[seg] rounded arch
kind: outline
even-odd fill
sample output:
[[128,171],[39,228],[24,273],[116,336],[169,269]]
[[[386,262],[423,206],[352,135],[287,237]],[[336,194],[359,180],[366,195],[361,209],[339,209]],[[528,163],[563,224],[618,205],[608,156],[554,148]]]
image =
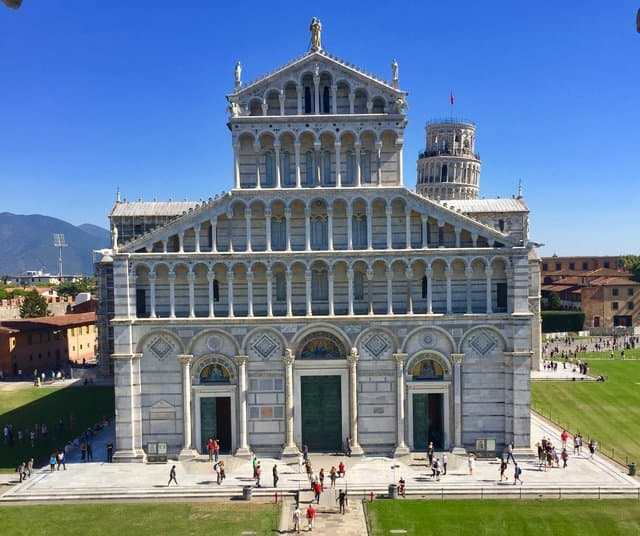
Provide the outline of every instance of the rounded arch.
[[349,338],[344,331],[333,325],[325,323],[315,323],[307,327],[296,334],[291,342],[291,346],[296,356],[300,355],[299,354],[301,343],[310,335],[317,333],[327,332],[334,335],[343,345],[345,352],[345,356],[348,354],[352,346]]
[[380,326],[365,328],[356,338],[354,345],[357,349],[364,338],[371,332],[382,332],[386,334],[392,340],[393,346],[392,353],[396,353],[400,347],[398,338],[390,329]]
[[[226,383],[235,384],[237,381],[236,367],[232,360],[228,357],[221,354],[206,354],[199,357],[192,362],[191,375],[192,385],[199,385],[202,383],[210,383],[201,381],[202,374],[208,369],[210,370],[216,367],[222,367],[227,373],[226,378],[228,381],[219,383]],[[218,383],[215,380],[213,383]]]
[[509,351],[508,343],[506,337],[498,329],[493,326],[489,325],[478,325],[466,331],[463,335],[460,341],[458,348],[458,352],[461,353],[463,352],[464,345],[467,340],[474,333],[481,330],[485,330],[490,331],[494,334],[498,336],[502,344],[502,351]]
[[[421,326],[414,329],[406,335],[402,345],[401,352],[406,352],[406,348],[407,344],[413,336],[421,331],[433,330],[443,335],[449,344],[452,352],[457,348],[455,341],[451,335],[444,329],[440,327],[436,326]],[[433,349],[428,351],[434,351]]]
[[187,351],[188,354],[192,354],[194,349],[196,348],[199,341],[213,334],[217,334],[223,336],[224,340],[230,340],[234,348],[234,354],[236,355],[240,354],[240,347],[237,342],[235,338],[233,337],[227,332],[221,329],[215,328],[208,328],[199,333],[194,337],[193,337],[188,346]]
[[452,365],[450,360],[440,351],[431,349],[427,349],[415,353],[406,361],[404,372],[406,377],[411,379],[416,380],[416,367],[427,361],[434,361],[441,367],[442,375],[437,374],[437,368],[433,371],[436,372],[435,377],[424,377],[419,379],[424,380],[446,380],[450,378],[452,374]]
[[150,332],[142,336],[138,342],[136,346],[136,352],[142,354],[144,350],[144,346],[149,340],[159,336],[163,336],[169,338],[176,344],[178,349],[177,354],[184,354],[185,352],[184,345],[180,338],[175,334],[168,330],[162,329],[158,329]]
[[247,347],[248,343],[255,334],[261,332],[267,332],[273,335],[281,341],[283,350],[287,348],[287,342],[284,336],[280,332],[273,328],[267,327],[257,327],[249,331],[246,336],[242,339],[241,350],[243,355],[247,355],[248,350]]

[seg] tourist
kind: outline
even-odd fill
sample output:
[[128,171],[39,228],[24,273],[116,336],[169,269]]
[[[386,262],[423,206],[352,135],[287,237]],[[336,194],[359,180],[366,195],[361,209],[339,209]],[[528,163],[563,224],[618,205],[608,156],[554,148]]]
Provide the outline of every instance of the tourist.
[[317,504],[319,504],[321,495],[321,486],[318,480],[313,483],[313,490],[314,494]]
[[536,445],[538,460],[539,466],[541,466],[543,462],[543,459],[544,451],[539,441]]
[[319,474],[319,479],[322,490],[324,491],[324,483],[325,475],[324,470],[322,467]]
[[219,462],[215,462],[213,468],[216,474],[216,481],[218,485],[221,485],[221,471],[220,464]]
[[277,464],[274,464],[272,471],[273,479],[273,487],[276,488],[278,483],[279,477],[277,468]]
[[298,456],[298,460],[299,474],[303,473],[302,472],[302,468],[304,464],[304,458],[301,452]]
[[521,469],[515,461],[514,462],[515,467],[514,470],[514,484],[515,486],[518,480],[522,486],[522,482],[523,483],[520,477],[521,477],[522,470]]
[[178,483],[176,477],[176,467],[177,466],[173,465],[170,471],[170,477],[167,486],[169,486],[173,480],[173,483],[174,481],[177,487]]
[[220,446],[220,442],[218,438],[213,439],[213,453],[215,462],[218,462],[219,460]]
[[515,460],[513,456],[513,444],[509,443],[506,448],[506,461],[508,465],[510,458],[513,462],[515,466],[516,463]]
[[305,462],[308,462],[309,457],[308,446],[305,444],[303,447],[303,457]]
[[49,462],[50,466],[50,472],[54,472],[56,463],[56,454],[54,453],[53,452],[50,456]]
[[338,466],[338,477],[344,477],[346,474],[346,469],[344,464],[341,460]]
[[311,503],[310,503],[307,509],[308,530],[311,531],[313,530],[313,523],[315,516],[315,510],[312,505]]
[[351,452],[352,454],[351,447],[351,440],[349,436],[347,436],[345,442],[345,451],[344,449],[345,454],[347,457],[351,457]]
[[596,449],[596,444],[595,440],[591,439],[589,440],[588,446],[590,454],[590,459],[593,459]]
[[258,460],[257,461],[257,456],[254,455],[252,458],[253,475],[253,479],[257,478],[256,477],[256,471]]
[[310,461],[307,461],[306,464],[306,471],[308,480],[311,485],[313,475],[312,466]]
[[9,428],[6,424],[3,429],[3,433],[4,441],[5,445],[9,443]]
[[331,483],[330,487],[331,489],[335,489],[335,485],[337,477],[337,472],[335,466],[332,466],[330,470],[329,476]]
[[213,460],[213,439],[211,438],[209,438],[206,448],[208,453],[209,458],[209,462],[212,462]]
[[31,476],[33,469],[34,463],[34,459],[32,458],[30,458],[27,464],[27,469],[28,477],[32,477]]
[[578,451],[578,455],[581,455],[582,453],[583,442],[583,438],[580,432],[579,432],[577,436]]
[[443,475],[445,476],[447,475],[447,471],[448,457],[446,453],[445,454],[444,452],[442,461],[443,471]]
[[340,512],[343,516],[345,513],[345,508],[347,504],[348,506],[348,501],[347,492],[343,490],[340,490],[338,498],[337,497],[337,502],[339,502]]
[[568,435],[567,431],[563,429],[563,430],[560,437],[561,437],[562,447],[564,449],[566,448],[567,438],[568,440]]
[[575,435],[573,441],[574,446],[573,449],[573,454],[575,455],[577,454],[579,450],[578,445],[578,435]]
[[473,472],[475,463],[475,458],[474,454],[469,454],[468,461],[469,475],[473,476]]
[[502,459],[500,463],[500,482],[504,481],[503,480],[503,479],[507,479],[505,472],[507,468],[508,464],[506,463],[504,459]]
[[81,461],[85,462],[87,457],[87,449],[86,442],[83,440],[82,440],[80,445],[81,453]]
[[433,442],[430,441],[428,445],[427,451],[427,455],[429,462],[429,466],[432,466],[433,462],[434,453],[434,449]]
[[561,457],[563,461],[563,469],[567,467],[568,455],[568,453],[566,449],[564,447],[561,453]]
[[302,513],[299,507],[299,504],[296,504],[296,507],[293,513],[293,521],[294,525],[293,530],[297,532],[298,534],[300,531],[300,522],[302,514]]
[[87,442],[86,445],[87,456],[87,460],[92,462],[93,460],[93,455],[92,446],[90,442]]
[[18,473],[19,477],[19,483],[22,483],[24,479],[25,481],[26,476],[25,469],[25,463],[23,462],[17,466],[16,471]]
[[435,468],[435,473],[437,482],[438,481],[440,481],[441,471],[441,466],[439,458],[436,458],[434,462]]
[[220,460],[218,463],[218,464],[220,471],[220,477],[221,483],[225,480],[226,476],[225,466],[224,461]]
[[260,462],[258,462],[256,466],[255,473],[256,483],[256,487],[260,488],[261,486],[261,481],[260,483],[261,475],[261,469]]
[[398,486],[398,494],[404,497],[406,496],[406,484],[404,479],[401,475]]

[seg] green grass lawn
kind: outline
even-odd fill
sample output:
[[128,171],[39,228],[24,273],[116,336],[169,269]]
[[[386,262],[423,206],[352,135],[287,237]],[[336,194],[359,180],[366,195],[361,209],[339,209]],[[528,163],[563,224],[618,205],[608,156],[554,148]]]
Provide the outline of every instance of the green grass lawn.
[[1,534],[9,536],[47,536],[53,534],[64,536],[98,536],[115,534],[119,536],[200,535],[214,536],[239,535],[245,531],[261,535],[272,534],[278,527],[279,510],[276,505],[253,503],[246,504],[232,503],[170,503],[154,504],[150,503],[130,504],[97,503],[78,505],[57,504],[50,506],[0,506]]
[[592,374],[601,374],[607,378],[607,382],[532,382],[532,407],[537,410],[541,409],[545,416],[551,416],[552,420],[564,426],[572,433],[581,431],[587,441],[591,436],[599,443],[602,450],[610,456],[614,449],[614,457],[624,463],[628,460],[640,463],[640,361],[615,361],[607,360],[589,362]]
[[534,501],[505,500],[431,501],[406,500],[379,500],[367,505],[373,536],[388,535],[395,529],[405,530],[407,535],[434,536],[448,535],[463,536],[554,536],[558,535],[567,536],[628,536],[640,534],[640,502],[632,500],[611,500],[594,501],[590,500]]
[[[8,423],[13,424],[15,441],[14,446],[8,446],[0,438],[0,472],[14,471],[20,462],[32,457],[38,462],[43,460],[55,449],[63,446],[70,440],[106,416],[112,417],[114,413],[114,404],[113,387],[101,386],[84,386],[63,388],[53,387],[29,388],[6,391],[0,391],[0,430]],[[27,433],[37,424],[46,423],[49,432],[46,438],[38,436],[32,449]],[[17,438],[18,429],[23,430],[23,439],[20,443]],[[63,419],[63,431],[59,431],[58,420]],[[73,415],[73,427],[70,426],[70,415]]]

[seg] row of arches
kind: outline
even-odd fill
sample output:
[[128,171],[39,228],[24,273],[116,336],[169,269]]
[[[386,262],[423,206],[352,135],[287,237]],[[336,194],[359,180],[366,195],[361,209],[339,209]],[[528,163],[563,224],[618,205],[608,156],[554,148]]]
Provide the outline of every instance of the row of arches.
[[465,162],[442,160],[438,159],[437,161],[419,161],[418,166],[418,183],[457,183],[478,186],[480,173],[480,164],[473,162]]
[[403,314],[442,314],[505,313],[511,310],[508,292],[511,273],[509,262],[505,257],[437,258],[432,259],[358,260],[326,260],[279,262],[228,263],[138,262],[134,265],[135,307],[137,317],[287,316]]

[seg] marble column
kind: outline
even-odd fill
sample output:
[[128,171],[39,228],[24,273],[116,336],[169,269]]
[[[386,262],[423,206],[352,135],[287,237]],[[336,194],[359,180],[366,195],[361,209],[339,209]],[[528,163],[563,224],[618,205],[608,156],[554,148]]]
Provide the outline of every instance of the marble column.
[[183,445],[178,457],[181,461],[195,458],[198,454],[192,445],[191,401],[191,363],[194,356],[183,354],[177,356],[182,368],[182,382],[183,404]]
[[294,356],[290,348],[286,348],[283,359],[285,370],[285,444],[281,456],[284,457],[296,457],[300,454],[294,439],[294,405],[293,372],[293,365],[295,361]]
[[347,239],[348,243],[347,248],[350,252],[353,248],[353,210],[350,201],[347,205]]
[[275,187],[279,189],[281,186],[280,161],[280,150],[281,146],[280,143],[274,143],[275,163]]
[[272,217],[272,213],[270,208],[265,208],[265,217],[266,239],[266,244],[265,249],[267,252],[271,252],[272,246],[271,241],[272,243],[271,237]]
[[332,107],[331,105],[332,114],[336,114],[338,113],[337,108],[337,86],[336,84],[332,84],[330,89],[331,91]]
[[217,250],[217,218],[210,220],[211,228],[211,252],[216,252]]
[[406,280],[407,284],[407,314],[413,314],[413,305],[412,286],[414,274],[412,268],[406,268],[405,273]]
[[249,318],[254,316],[253,291],[253,287],[254,275],[252,271],[251,272],[251,267],[249,267],[246,275],[247,279],[247,310],[248,308],[247,314]]
[[312,293],[311,289],[312,279],[312,271],[309,269],[305,269],[305,282],[306,312],[306,316],[312,316],[313,312],[312,311]]
[[451,283],[453,273],[452,269],[448,266],[445,271],[446,279],[446,314],[452,314],[452,281]]
[[255,158],[256,158],[255,162],[256,170],[256,184],[255,188],[260,190],[261,186],[261,180],[260,157],[260,147],[258,143],[254,144]]
[[228,310],[228,317],[234,317],[234,310],[233,291],[234,273],[232,268],[229,268],[227,272],[227,278]]
[[116,402],[118,409],[115,416],[116,438],[116,450],[113,457],[113,462],[145,462],[145,455],[142,445],[142,423],[140,397],[141,389],[140,360],[143,354],[126,353],[128,354],[113,354],[109,357],[113,360],[114,376],[119,379],[115,387],[116,395]]
[[403,186],[403,142],[397,139],[396,144],[397,157],[398,171],[398,176],[399,184]]
[[406,413],[405,412],[405,390],[404,367],[404,363],[407,357],[406,353],[397,353],[392,355],[396,365],[396,397],[397,407],[396,411],[397,431],[396,446],[394,452],[395,457],[403,456],[409,454],[410,450],[407,446],[405,442]]
[[189,306],[189,317],[194,319],[195,315],[195,274],[191,269],[187,275],[188,284]]
[[348,95],[349,105],[349,114],[354,114],[355,104],[355,93],[350,91]]
[[168,251],[168,240],[164,239],[162,241],[162,251],[163,253],[167,253]]
[[180,253],[184,253],[184,231],[180,231],[178,234],[179,244],[179,248],[178,252]]
[[208,284],[209,311],[209,317],[215,317],[215,297],[214,292],[215,272],[214,267],[210,266],[207,274]]
[[334,248],[333,233],[333,206],[329,204],[327,207],[327,228],[328,250],[332,252]]
[[454,228],[455,234],[455,246],[456,248],[460,248],[461,246],[461,229],[460,227],[456,227]]
[[292,271],[289,269],[287,269],[286,274],[286,298],[287,306],[286,317],[292,317]]
[[472,311],[472,287],[473,273],[474,275],[473,269],[469,266],[465,267],[466,283],[466,313],[471,315]]
[[251,253],[252,249],[252,213],[250,208],[246,206],[245,211],[245,215],[246,237],[246,251]]
[[387,314],[389,315],[393,314],[393,272],[392,268],[388,267],[385,272],[386,273],[387,291]]
[[341,189],[342,185],[341,161],[341,142],[337,141],[334,144],[335,151],[336,171],[336,186]]
[[353,297],[354,275],[354,271],[350,266],[347,271],[348,296],[348,315],[353,316],[354,312],[353,301],[354,303]]
[[385,209],[386,219],[386,249],[393,249],[392,236],[392,206],[388,203]]
[[295,141],[294,144],[295,166],[295,172],[296,188],[301,188],[301,180],[300,157],[300,152],[301,146],[300,142]]
[[382,147],[382,143],[377,141],[375,145],[376,151],[376,174],[377,186],[382,186],[382,163],[381,159]]
[[291,209],[287,206],[284,211],[285,220],[286,244],[286,251],[291,251]]
[[248,445],[247,438],[247,371],[246,372],[248,356],[244,355],[235,355],[235,361],[238,372],[238,387],[239,409],[239,445],[234,456],[247,457],[252,456]]
[[169,290],[170,307],[170,311],[169,318],[176,318],[175,301],[175,282],[176,276],[175,271],[171,270],[168,272]]
[[366,270],[367,284],[367,289],[368,311],[368,315],[373,315],[373,290],[372,286],[374,275],[374,271],[370,268]]
[[433,272],[430,266],[425,269],[425,275],[427,279],[427,314],[433,314],[432,291],[432,276]]
[[318,116],[321,112],[320,107],[320,94],[319,87],[320,77],[315,74],[313,78],[314,84],[314,114]]
[[347,358],[349,369],[349,395],[350,417],[351,456],[361,456],[365,453],[359,444],[358,423],[358,396],[357,373],[357,366],[358,356],[357,352],[354,348]]
[[454,363],[453,379],[454,385],[454,454],[464,454],[465,452],[462,441],[462,371],[461,366],[465,355],[461,353],[452,353],[451,357]]
[[200,245],[200,240],[201,224],[198,224],[194,226],[195,249],[195,253],[200,253],[201,250]]
[[476,233],[472,233],[471,238],[472,236],[472,242],[473,248],[477,248],[478,234]]
[[265,273],[266,277],[267,293],[267,316],[272,318],[273,314],[273,297],[272,284],[273,280],[272,276],[273,276],[271,269],[267,269]]
[[405,249],[411,249],[412,244],[411,237],[411,210],[405,206]]
[[371,205],[367,204],[366,208],[367,238],[367,249],[369,250],[373,249],[372,232],[372,227],[373,209]]
[[240,166],[239,162],[240,150],[240,143],[233,143],[234,161],[234,188],[238,190],[241,186],[240,179]]
[[334,274],[333,269],[334,268],[330,267],[328,273],[328,314],[331,316],[335,314],[334,297]]
[[354,144],[355,160],[355,170],[356,178],[355,176],[356,187],[361,187],[361,170],[360,157],[361,145],[359,142]]
[[150,318],[157,318],[156,311],[156,283],[157,277],[155,272],[151,271],[148,276],[150,285]]
[[305,251],[311,251],[311,224],[310,220],[311,214],[311,207],[305,207],[304,211],[305,217]]
[[423,214],[422,216],[421,214],[422,232],[422,248],[424,249],[428,248],[428,216]]
[[486,313],[491,315],[492,311],[492,277],[493,273],[491,267],[485,267],[486,285]]
[[280,111],[280,115],[283,116],[285,115],[285,95],[284,90],[281,89],[278,96],[279,97]]
[[227,221],[228,229],[228,252],[234,252],[233,241],[233,231],[234,221],[233,223],[234,215],[233,210],[229,209],[227,212],[227,216],[228,222]]

